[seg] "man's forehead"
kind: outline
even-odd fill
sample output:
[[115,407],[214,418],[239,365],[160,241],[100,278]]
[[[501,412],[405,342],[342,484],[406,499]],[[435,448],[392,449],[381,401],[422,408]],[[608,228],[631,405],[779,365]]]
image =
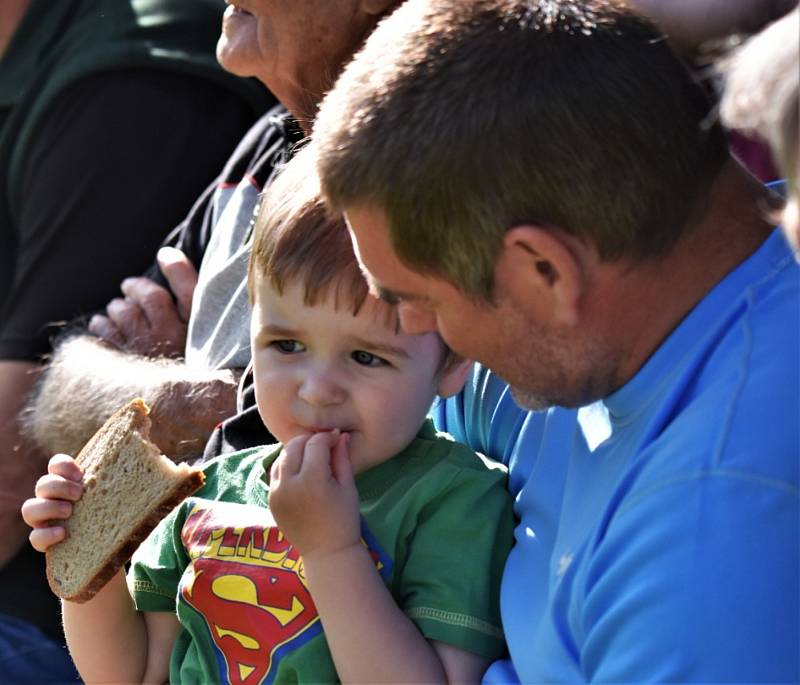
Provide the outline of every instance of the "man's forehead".
[[355,254],[363,271],[370,281],[373,266],[378,262],[388,265],[395,257],[390,243],[387,224],[385,216],[381,210],[365,207],[354,207],[343,211]]
[[401,300],[406,301],[429,302],[430,279],[409,269],[397,256],[391,243],[386,213],[380,208],[366,205],[353,207],[343,211],[347,223],[356,256],[372,294],[389,303],[396,303]]

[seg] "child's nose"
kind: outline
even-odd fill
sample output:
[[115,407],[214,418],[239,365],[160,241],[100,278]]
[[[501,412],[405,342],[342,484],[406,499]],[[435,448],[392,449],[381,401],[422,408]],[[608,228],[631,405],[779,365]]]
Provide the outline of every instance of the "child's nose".
[[326,406],[341,403],[346,395],[345,389],[337,379],[335,371],[329,368],[311,370],[301,384],[298,393],[299,397],[308,404],[319,406]]

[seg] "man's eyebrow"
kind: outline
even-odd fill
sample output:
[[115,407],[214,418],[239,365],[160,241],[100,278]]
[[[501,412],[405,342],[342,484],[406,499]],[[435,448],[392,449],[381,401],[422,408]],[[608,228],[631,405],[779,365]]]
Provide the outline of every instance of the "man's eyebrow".
[[395,293],[389,289],[381,286],[375,286],[376,293],[379,299],[387,303],[387,304],[394,305],[398,304],[401,298]]
[[421,299],[419,296],[394,290],[375,284],[374,288],[377,295],[381,300],[391,305],[396,305],[403,301],[416,301]]

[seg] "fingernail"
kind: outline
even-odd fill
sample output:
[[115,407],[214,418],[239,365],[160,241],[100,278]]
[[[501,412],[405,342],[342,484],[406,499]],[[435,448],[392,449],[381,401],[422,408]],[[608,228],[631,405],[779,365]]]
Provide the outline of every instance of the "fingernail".
[[159,249],[157,253],[157,259],[164,261],[172,261],[177,257],[176,253],[180,254],[180,250],[176,248],[169,246],[164,246]]

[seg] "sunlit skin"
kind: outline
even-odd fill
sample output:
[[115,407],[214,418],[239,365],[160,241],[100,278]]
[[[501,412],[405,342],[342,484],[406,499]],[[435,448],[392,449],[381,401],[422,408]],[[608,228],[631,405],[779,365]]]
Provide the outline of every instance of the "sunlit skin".
[[600,395],[612,386],[616,362],[609,351],[596,339],[589,341],[569,323],[561,323],[549,303],[532,298],[534,303],[521,306],[507,275],[515,272],[504,264],[505,256],[501,256],[495,272],[494,298],[492,302],[476,302],[447,281],[414,272],[399,261],[390,245],[385,217],[379,209],[356,205],[345,212],[358,258],[373,293],[397,304],[402,329],[408,333],[438,332],[448,345],[460,355],[481,362],[508,382],[518,403],[534,410],[554,405],[577,406],[594,395]]
[[796,254],[799,261],[800,259],[800,202],[797,197],[800,197],[800,189],[798,189],[798,193],[790,196],[788,200],[782,216],[782,225],[785,233]]
[[[358,0],[304,0],[300,2],[285,0],[237,0],[235,4],[227,0],[228,6],[223,16],[222,31],[217,46],[217,59],[226,70],[240,76],[255,77],[264,83],[306,129],[316,111],[316,105],[332,84],[342,65],[373,27],[377,17],[362,8],[363,3]],[[371,3],[378,13],[388,3]]]
[[349,456],[355,472],[359,472],[396,454],[411,442],[421,426],[439,387],[444,346],[435,334],[413,335],[396,331],[388,305],[371,296],[355,316],[348,306],[335,307],[333,291],[312,307],[304,303],[304,287],[298,283],[290,283],[279,294],[265,278],[258,278],[251,330],[256,398],[261,417],[274,436],[284,445],[296,436],[336,430],[349,434]]

